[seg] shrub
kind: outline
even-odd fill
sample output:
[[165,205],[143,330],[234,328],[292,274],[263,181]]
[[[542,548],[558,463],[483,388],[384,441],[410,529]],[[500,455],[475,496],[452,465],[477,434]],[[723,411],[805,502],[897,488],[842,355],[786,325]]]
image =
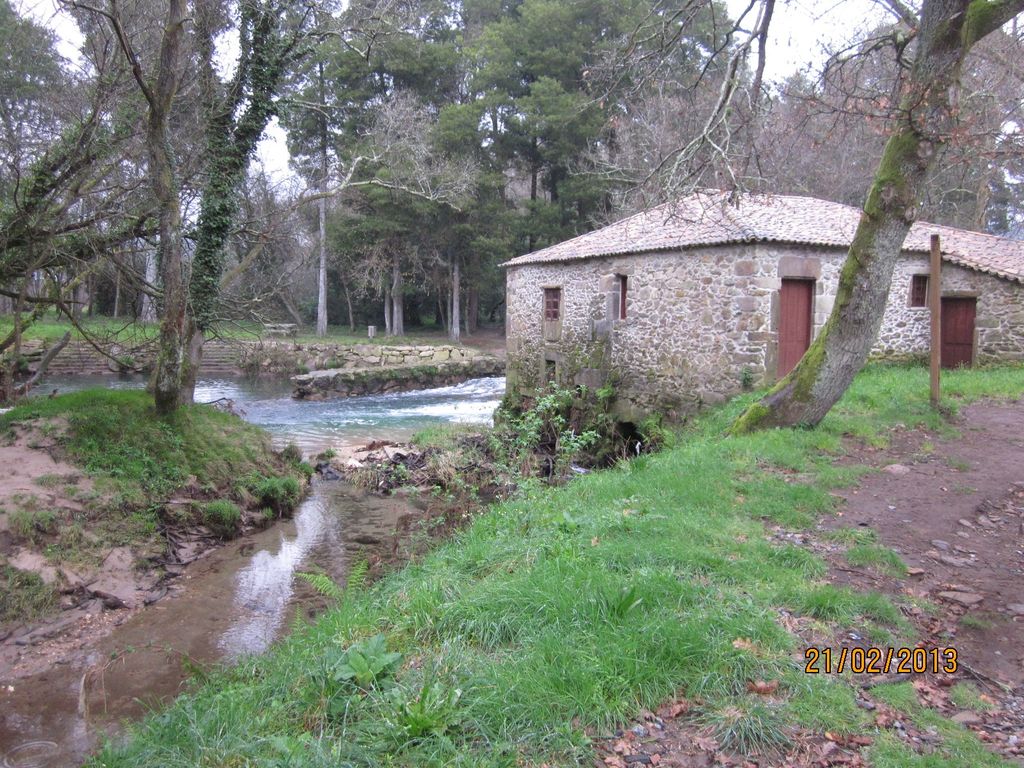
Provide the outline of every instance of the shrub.
[[214,534],[223,539],[229,539],[238,535],[241,525],[241,509],[234,503],[228,500],[222,499],[209,502],[203,506],[202,516],[203,522]]
[[298,464],[303,461],[303,455],[300,448],[293,443],[289,443],[281,452],[282,458],[292,464]]

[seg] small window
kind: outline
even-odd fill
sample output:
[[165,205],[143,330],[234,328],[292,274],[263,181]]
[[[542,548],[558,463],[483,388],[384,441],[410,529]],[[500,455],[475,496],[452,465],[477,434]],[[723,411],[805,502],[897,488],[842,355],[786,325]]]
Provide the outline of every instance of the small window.
[[928,275],[918,274],[912,276],[910,290],[910,307],[926,307],[928,304]]
[[618,286],[618,319],[625,319],[627,314],[627,275],[616,275]]
[[560,317],[560,310],[561,288],[544,288],[544,319],[547,321],[557,321]]
[[557,378],[557,371],[556,362],[552,360],[545,360],[545,382],[554,382]]

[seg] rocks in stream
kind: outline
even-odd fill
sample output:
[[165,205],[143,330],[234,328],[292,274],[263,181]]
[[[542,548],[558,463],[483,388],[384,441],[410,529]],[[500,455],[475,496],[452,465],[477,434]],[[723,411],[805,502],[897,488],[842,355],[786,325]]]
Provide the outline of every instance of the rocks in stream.
[[343,479],[343,475],[328,461],[318,461],[315,466],[315,470],[322,480],[329,481],[337,481]]

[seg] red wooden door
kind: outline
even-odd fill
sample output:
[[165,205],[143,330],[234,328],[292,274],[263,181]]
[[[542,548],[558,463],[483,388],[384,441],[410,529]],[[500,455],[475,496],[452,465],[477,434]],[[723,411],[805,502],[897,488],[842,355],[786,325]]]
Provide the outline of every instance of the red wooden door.
[[973,354],[976,308],[976,298],[944,297],[941,301],[941,366],[947,368],[953,368],[961,366],[971,366],[973,362]]
[[778,363],[777,376],[782,377],[792,370],[810,345],[812,333],[812,315],[813,295],[815,283],[811,280],[783,279],[780,292],[778,352]]

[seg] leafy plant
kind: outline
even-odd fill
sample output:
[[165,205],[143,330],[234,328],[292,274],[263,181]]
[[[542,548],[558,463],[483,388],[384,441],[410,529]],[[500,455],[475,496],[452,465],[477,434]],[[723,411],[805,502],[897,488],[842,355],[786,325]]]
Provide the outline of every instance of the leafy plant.
[[740,380],[741,386],[744,391],[752,390],[756,382],[756,375],[753,369],[745,366],[741,373]]
[[674,434],[662,424],[661,419],[657,417],[647,417],[638,424],[637,429],[644,451],[649,452],[660,450],[666,447],[671,447],[674,443]]
[[387,651],[386,639],[382,634],[357,642],[341,653],[332,666],[334,680],[348,682],[366,691],[375,686],[380,687],[381,683],[393,677],[402,659],[401,653]]
[[414,696],[409,697],[409,691],[398,686],[389,692],[388,698],[394,708],[394,723],[408,737],[413,739],[442,734],[457,723],[459,713],[457,704],[462,694],[461,690],[453,685],[447,684],[431,676],[427,676]]
[[624,619],[644,602],[642,597],[638,597],[636,588],[633,584],[616,591],[608,591],[601,593],[595,600],[599,612],[605,619],[620,621]]
[[284,459],[290,463],[297,464],[303,461],[303,455],[301,450],[295,443],[290,443],[282,450],[281,454]]

